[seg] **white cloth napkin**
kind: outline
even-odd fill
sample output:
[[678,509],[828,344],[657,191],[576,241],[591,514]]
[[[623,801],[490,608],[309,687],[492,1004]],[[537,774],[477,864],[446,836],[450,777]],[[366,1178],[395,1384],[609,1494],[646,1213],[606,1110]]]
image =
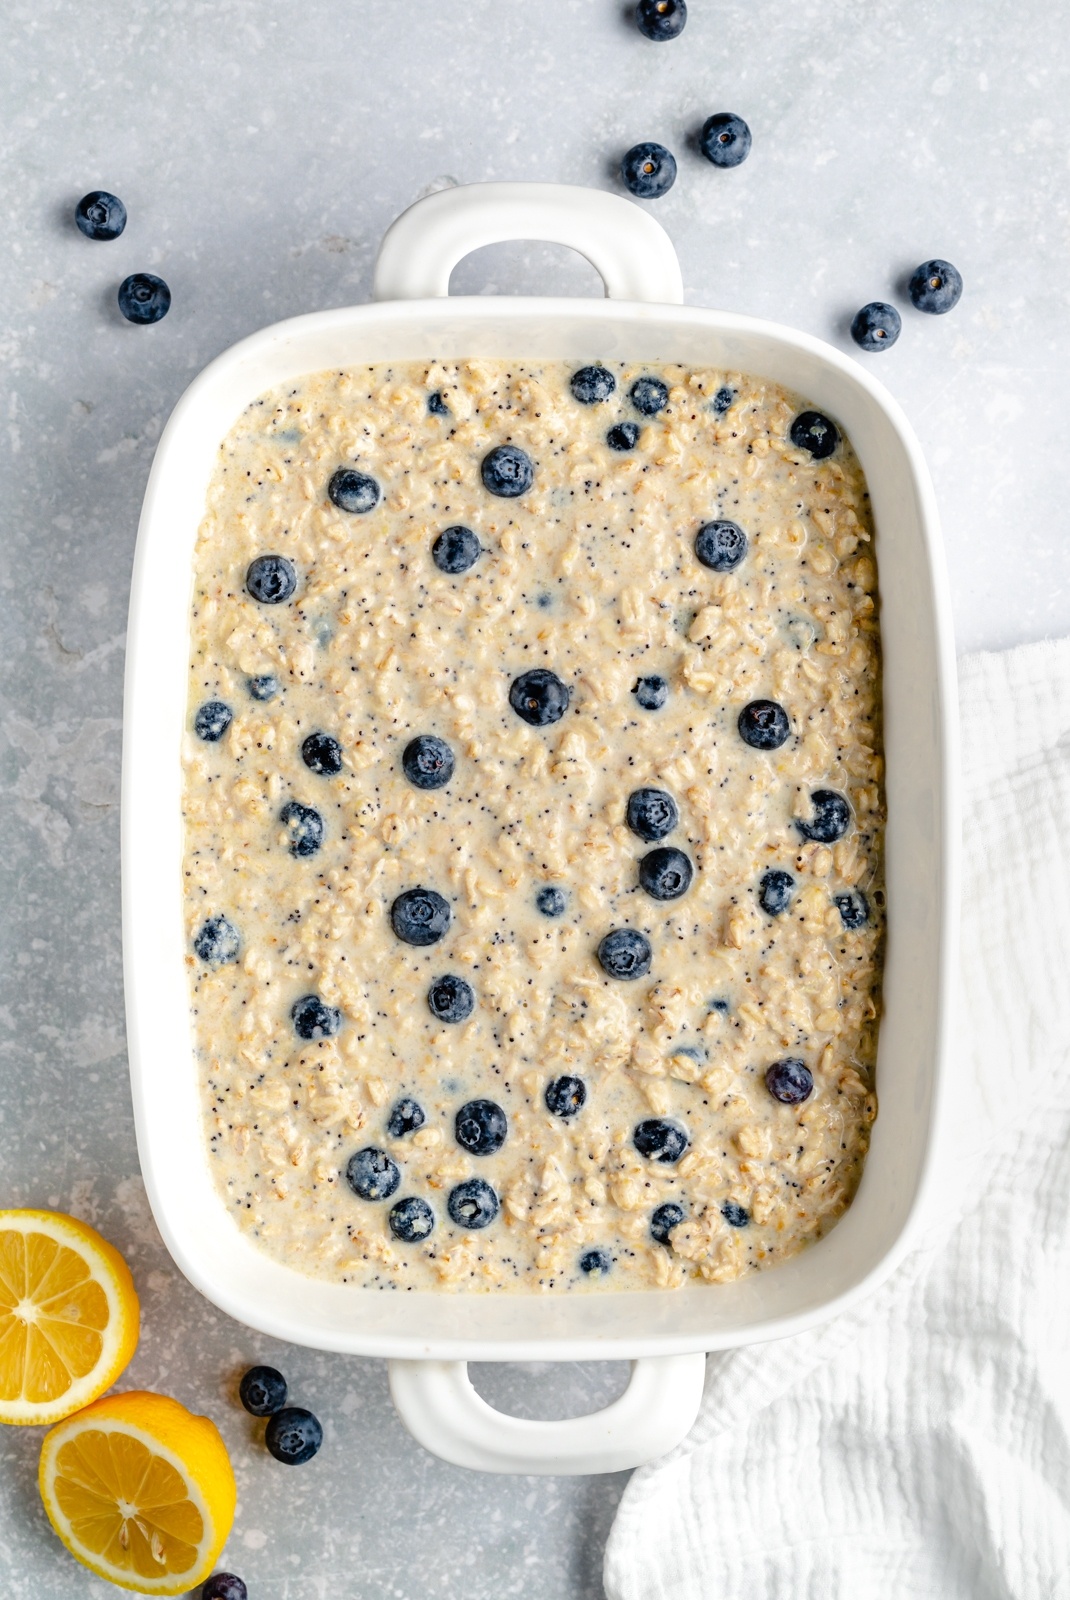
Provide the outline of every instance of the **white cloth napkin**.
[[966,658],[960,666],[964,773],[964,886],[958,1048],[953,1054],[953,1111],[941,1135],[946,1184],[929,1217],[925,1242],[888,1282],[856,1311],[808,1335],[710,1357],[699,1420],[682,1446],[630,1479],[604,1557],[607,1600],[1038,1600],[1070,1595],[1070,640]]

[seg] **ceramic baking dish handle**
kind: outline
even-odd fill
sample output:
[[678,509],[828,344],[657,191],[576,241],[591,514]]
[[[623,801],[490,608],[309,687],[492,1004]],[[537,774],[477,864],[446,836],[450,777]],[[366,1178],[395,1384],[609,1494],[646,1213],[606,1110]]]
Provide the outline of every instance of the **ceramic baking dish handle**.
[[602,277],[608,298],[677,304],[683,300],[679,263],[668,235],[650,215],[622,197],[575,186],[533,183],[484,183],[445,189],[415,203],[390,226],[382,241],[375,268],[373,295],[376,300],[447,297],[451,271],[464,256],[479,247],[510,240],[539,240],[567,245],[586,257]]
[[431,1452],[456,1465],[475,1470],[507,1474],[564,1475],[594,1474],[629,1469],[664,1454],[682,1440],[696,1419],[703,1388],[705,1356],[701,1353],[636,1359],[626,1391],[602,1411],[561,1421],[534,1421],[509,1416],[494,1409],[475,1392],[464,1361],[390,1360],[389,1369],[390,1392],[403,1422],[418,1442]]

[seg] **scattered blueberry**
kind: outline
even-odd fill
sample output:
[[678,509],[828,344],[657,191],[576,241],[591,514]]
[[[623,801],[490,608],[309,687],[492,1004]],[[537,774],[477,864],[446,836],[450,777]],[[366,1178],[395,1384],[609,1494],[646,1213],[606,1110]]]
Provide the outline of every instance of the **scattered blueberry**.
[[308,994],[297,1000],[291,1008],[291,1017],[295,1031],[300,1038],[308,1041],[334,1037],[339,1033],[343,1016],[339,1009],[329,1006],[316,994]]
[[726,1201],[721,1207],[721,1215],[731,1228],[741,1228],[749,1224],[751,1217],[750,1212],[740,1205],[731,1201]]
[[267,702],[273,699],[279,691],[279,682],[271,673],[250,678],[247,682],[247,688],[250,695],[254,700],[261,702]]
[[851,336],[862,349],[872,352],[888,348],[896,342],[901,330],[901,319],[897,310],[887,303],[876,301],[863,306],[856,314],[851,325]]
[[271,1455],[284,1464],[293,1465],[303,1464],[312,1458],[320,1448],[323,1436],[321,1424],[312,1413],[302,1408],[290,1407],[275,1413],[268,1422],[265,1432],[265,1442]]
[[850,810],[846,797],[835,791],[821,789],[813,792],[810,798],[814,816],[809,820],[796,819],[796,826],[805,839],[824,844],[830,844],[838,841],[845,835],[850,824]]
[[614,451],[623,453],[633,450],[638,442],[641,430],[637,424],[629,421],[617,424],[610,428],[606,436],[606,444]]
[[454,975],[445,975],[434,980],[427,994],[427,1003],[432,1014],[440,1021],[447,1023],[457,1023],[465,1021],[473,1012],[475,1001],[473,989],[464,979]]
[[239,1395],[242,1406],[253,1416],[263,1417],[273,1414],[285,1405],[287,1394],[286,1380],[278,1370],[268,1366],[259,1365],[248,1369],[240,1380]]
[[221,914],[207,919],[194,938],[193,945],[195,952],[200,959],[212,966],[218,966],[236,961],[240,947],[240,939],[237,929]]
[[908,287],[909,296],[914,306],[920,311],[932,314],[942,314],[951,310],[958,302],[962,293],[963,283],[961,275],[951,263],[937,257],[921,264],[911,276]]
[[448,1195],[447,1206],[450,1217],[457,1226],[471,1230],[483,1229],[494,1221],[499,1211],[499,1202],[497,1194],[490,1184],[478,1177],[464,1181],[456,1186]]
[[664,1164],[673,1164],[679,1160],[688,1148],[690,1141],[687,1133],[680,1125],[661,1118],[650,1118],[638,1123],[633,1132],[633,1144],[641,1155]]
[[656,378],[644,376],[634,382],[629,392],[629,396],[633,405],[643,416],[654,416],[667,406],[669,399],[669,390],[664,382]]
[[511,683],[508,696],[511,707],[529,725],[540,727],[556,723],[565,713],[569,705],[570,690],[553,672],[543,668],[535,668],[519,676]]
[[735,392],[728,386],[721,386],[715,394],[711,403],[711,408],[715,415],[722,416],[729,410],[735,398]]
[[645,976],[650,971],[652,952],[649,941],[641,932],[628,928],[618,928],[605,935],[598,947],[597,956],[600,964],[607,975],[618,980],[629,981]]
[[683,1206],[674,1202],[666,1202],[656,1208],[651,1217],[650,1232],[655,1242],[668,1246],[670,1242],[670,1234],[672,1229],[685,1219],[686,1213]]
[[423,1126],[426,1120],[425,1114],[419,1103],[411,1097],[405,1097],[395,1103],[389,1114],[386,1126],[388,1134],[395,1138],[400,1138],[416,1131]]
[[400,1183],[400,1171],[397,1165],[385,1151],[369,1145],[351,1155],[345,1169],[346,1182],[354,1194],[367,1201],[380,1201],[388,1198],[396,1192]]
[[211,1576],[205,1583],[200,1592],[200,1600],[248,1600],[247,1587],[241,1578],[236,1575],[224,1572],[220,1572]]
[[311,771],[320,775],[331,776],[336,775],[342,771],[342,748],[339,742],[331,735],[321,732],[313,732],[303,742],[301,748],[302,760]]
[[639,678],[633,687],[633,693],[640,707],[645,710],[652,711],[661,709],[667,701],[669,688],[667,680],[661,676],[655,674]]
[[748,539],[743,530],[735,523],[727,520],[716,520],[703,525],[696,536],[694,543],[695,554],[700,563],[715,572],[728,572],[737,567],[746,555],[748,548]]
[[432,557],[439,570],[450,575],[458,575],[470,569],[482,553],[482,548],[476,534],[467,526],[455,525],[447,528],[436,538],[432,546]]
[[171,304],[171,292],[166,282],[161,278],[151,273],[136,273],[125,278],[119,287],[117,297],[119,308],[125,319],[137,325],[149,325],[160,321],[167,313]]
[[677,38],[686,24],[687,14],[686,0],[639,0],[635,14],[636,27],[647,38],[655,42],[665,42]]
[[521,496],[531,488],[534,480],[534,465],[528,454],[517,446],[503,445],[494,448],[485,456],[481,464],[481,480],[487,491],[499,497],[512,498]]
[[428,412],[433,415],[446,416],[450,415],[449,407],[442,392],[436,391],[429,394],[427,402]]
[[545,885],[538,890],[535,899],[535,904],[538,911],[543,915],[549,918],[555,918],[563,915],[566,908],[566,896],[563,890],[555,886]]
[[678,825],[679,815],[677,806],[671,795],[664,791],[650,787],[643,787],[632,792],[627,800],[626,819],[629,829],[645,842],[654,843],[664,838]]
[[671,152],[663,146],[655,142],[643,142],[629,149],[621,161],[621,173],[624,184],[632,194],[639,198],[649,199],[662,197],[672,187],[677,175],[677,164]]
[[422,790],[435,790],[448,784],[454,773],[455,761],[451,748],[445,740],[433,735],[418,735],[407,744],[402,755],[402,769],[407,780],[416,788]]
[[127,223],[127,211],[122,201],[106,191],[91,191],[80,200],[75,210],[75,220],[80,231],[88,238],[102,241],[113,240],[121,235]]
[[869,907],[865,895],[860,891],[851,891],[840,892],[833,896],[834,903],[839,911],[843,927],[848,930],[854,931],[866,924],[869,917]]
[[662,846],[648,853],[640,859],[638,872],[640,885],[654,899],[665,901],[680,897],[689,890],[693,877],[693,865],[684,852],[674,847]]
[[408,1196],[397,1202],[389,1211],[388,1220],[391,1231],[397,1239],[407,1243],[419,1242],[427,1238],[434,1231],[435,1217],[431,1207],[423,1198]]
[[711,163],[720,168],[733,168],[741,164],[750,153],[752,138],[748,124],[738,115],[730,113],[718,113],[707,118],[701,130],[700,141],[702,152]]
[[233,718],[233,713],[230,707],[220,701],[209,701],[199,707],[194,718],[194,730],[198,737],[206,742],[218,742],[227,730]]
[[579,1267],[581,1272],[589,1276],[600,1277],[609,1273],[612,1267],[612,1258],[607,1250],[597,1248],[585,1252],[580,1258]]
[[789,431],[791,443],[797,448],[807,450],[814,459],[825,459],[833,453],[839,441],[838,431],[833,422],[822,414],[811,409],[800,413],[793,421]]
[[577,1077],[565,1075],[553,1080],[547,1085],[544,1098],[547,1109],[555,1116],[567,1120],[578,1114],[587,1101],[587,1088],[583,1080]]
[[787,910],[792,900],[795,888],[795,878],[789,873],[781,869],[769,869],[762,876],[759,883],[758,898],[760,907],[767,915],[775,917]]
[[813,1075],[803,1061],[796,1058],[787,1058],[771,1065],[766,1071],[765,1080],[767,1088],[772,1097],[783,1104],[797,1104],[807,1100],[813,1089]]
[[775,750],[784,744],[790,735],[791,729],[788,715],[778,703],[761,699],[751,702],[740,712],[737,723],[739,733],[744,742],[752,748],[765,751]]
[[497,1152],[505,1142],[507,1134],[507,1119],[504,1110],[494,1102],[486,1099],[475,1099],[460,1108],[455,1117],[455,1136],[459,1144],[471,1154],[483,1156]]
[[390,912],[391,925],[396,936],[404,942],[419,947],[427,947],[437,942],[447,933],[451,920],[451,912],[448,902],[434,890],[419,887],[405,891],[393,901]]
[[262,604],[277,604],[287,601],[295,591],[297,580],[295,568],[286,557],[275,554],[265,554],[255,558],[250,564],[246,576],[246,588],[253,598]]
[[333,474],[328,485],[328,497],[337,508],[350,514],[363,515],[373,510],[381,499],[381,488],[376,479],[355,469],[339,468]]
[[589,405],[606,401],[616,390],[616,379],[606,368],[599,365],[591,365],[577,370],[571,377],[570,386],[573,397],[581,404]]
[[289,832],[288,852],[295,858],[307,858],[316,853],[322,845],[325,832],[323,818],[317,810],[292,799],[284,805],[279,814],[279,819]]

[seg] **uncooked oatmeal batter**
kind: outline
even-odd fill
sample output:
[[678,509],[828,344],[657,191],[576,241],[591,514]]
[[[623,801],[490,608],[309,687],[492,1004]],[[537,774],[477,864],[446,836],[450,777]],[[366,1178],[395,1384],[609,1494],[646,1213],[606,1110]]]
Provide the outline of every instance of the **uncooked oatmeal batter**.
[[221,448],[196,551],[185,797],[188,962],[210,1166],[235,1220],[268,1253],[315,1277],[382,1288],[569,1291],[727,1281],[787,1258],[836,1222],[857,1187],[873,1117],[883,899],[879,645],[869,503],[861,468],[835,423],[772,384],[736,373],[653,365],[472,362],[384,365],[313,375],[248,406]]

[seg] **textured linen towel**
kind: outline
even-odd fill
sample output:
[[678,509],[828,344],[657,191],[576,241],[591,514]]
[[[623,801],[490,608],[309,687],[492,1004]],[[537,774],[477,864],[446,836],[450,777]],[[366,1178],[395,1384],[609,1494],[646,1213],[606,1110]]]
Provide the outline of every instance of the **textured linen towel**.
[[607,1544],[604,1581],[609,1600],[1003,1600],[1070,1596],[1070,640],[966,658],[960,666],[964,775],[964,882],[960,996],[951,1103],[939,1146],[942,1180],[922,1244],[890,1280],[855,1311],[812,1333],[708,1358],[703,1408],[689,1437],[663,1460],[634,1473]]

